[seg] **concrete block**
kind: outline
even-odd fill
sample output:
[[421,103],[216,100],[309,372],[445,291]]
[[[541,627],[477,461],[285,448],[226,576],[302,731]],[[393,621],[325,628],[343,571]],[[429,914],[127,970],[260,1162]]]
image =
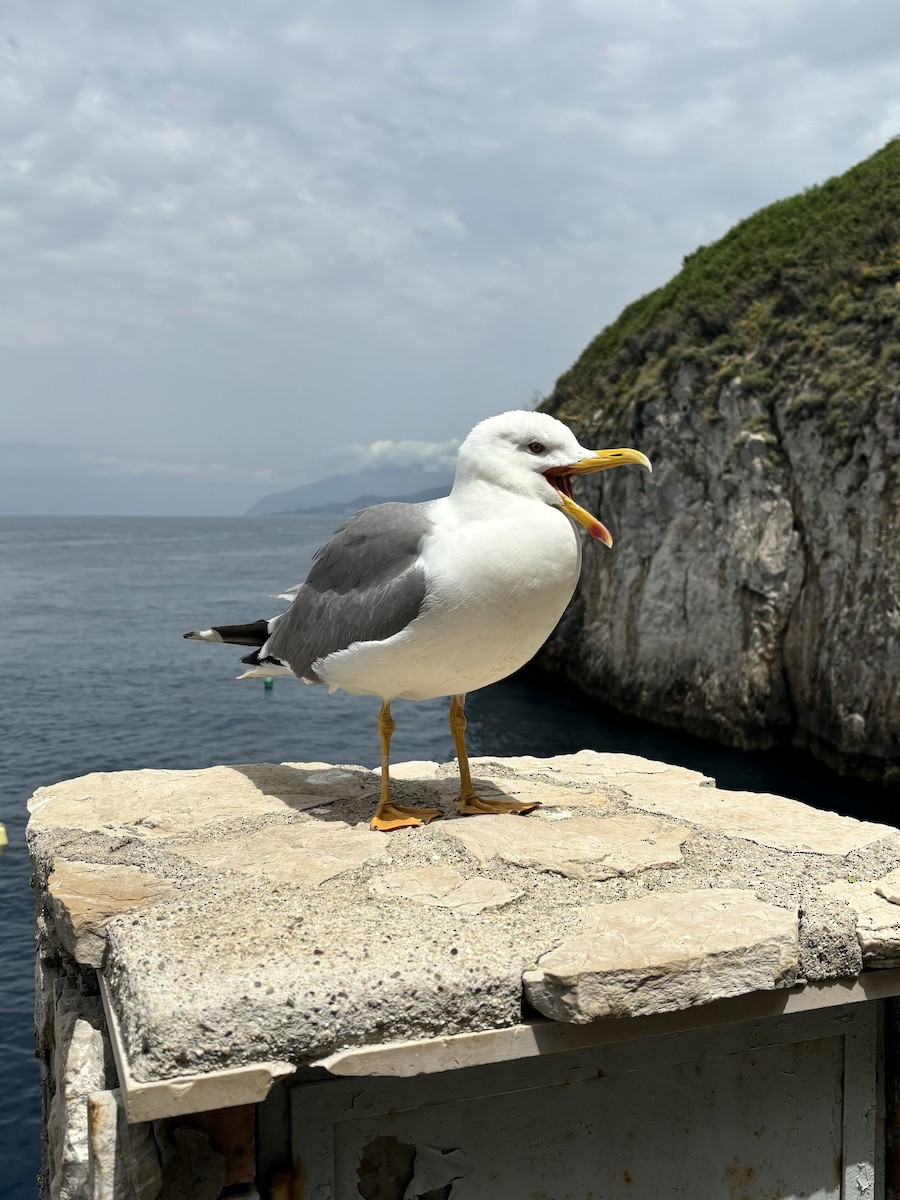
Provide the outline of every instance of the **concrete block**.
[[730,996],[791,986],[796,982],[799,954],[797,913],[759,902],[752,893],[733,889],[707,889],[671,895],[657,895],[590,908],[585,913],[585,931],[546,954],[523,977],[526,998],[538,1011],[556,1020],[583,1023],[602,1017],[632,1016],[678,1010]]

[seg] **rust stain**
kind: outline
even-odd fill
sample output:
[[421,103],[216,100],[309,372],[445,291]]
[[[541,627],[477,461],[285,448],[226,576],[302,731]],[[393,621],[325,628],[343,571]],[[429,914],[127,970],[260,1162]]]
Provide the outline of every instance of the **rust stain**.
[[753,1200],[749,1190],[756,1170],[751,1166],[743,1166],[738,1157],[734,1156],[726,1166],[723,1173],[723,1181],[728,1189],[729,1200]]
[[292,1171],[283,1171],[276,1174],[272,1180],[269,1193],[270,1200],[303,1200],[303,1176],[304,1172],[302,1161],[296,1162]]
[[627,1169],[623,1171],[623,1181],[626,1186],[631,1186],[633,1183],[633,1177]]
[[213,1148],[224,1157],[226,1170],[225,1181],[226,1186],[242,1183],[252,1183],[256,1174],[255,1151],[255,1105],[250,1104],[227,1107],[223,1109],[193,1114],[185,1117],[184,1122],[188,1127],[197,1128],[206,1133]]
[[295,1168],[293,1174],[291,1195],[290,1200],[304,1200],[304,1196],[306,1192],[306,1172],[305,1165],[302,1160],[298,1160],[295,1164]]

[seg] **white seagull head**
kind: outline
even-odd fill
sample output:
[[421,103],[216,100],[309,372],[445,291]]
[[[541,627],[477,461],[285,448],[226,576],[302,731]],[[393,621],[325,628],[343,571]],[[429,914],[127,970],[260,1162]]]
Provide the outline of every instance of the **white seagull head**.
[[528,411],[511,411],[484,420],[474,427],[460,447],[454,491],[478,481],[559,508],[584,526],[593,537],[611,547],[612,537],[601,522],[576,503],[572,497],[571,477],[591,473],[627,463],[638,463],[652,470],[649,459],[639,451],[627,448],[595,451],[584,447],[564,424],[547,414]]

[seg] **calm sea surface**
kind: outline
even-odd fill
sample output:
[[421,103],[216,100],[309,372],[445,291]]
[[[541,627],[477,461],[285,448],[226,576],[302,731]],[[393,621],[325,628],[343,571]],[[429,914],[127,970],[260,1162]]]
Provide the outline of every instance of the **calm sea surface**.
[[[374,766],[378,763],[377,702],[277,678],[271,693],[258,681],[233,682],[241,649],[183,642],[182,631],[272,615],[282,604],[266,598],[303,578],[313,552],[335,526],[335,518],[0,518],[0,612],[6,637],[6,664],[0,679],[0,814],[11,843],[0,857],[0,1151],[5,1200],[34,1200],[39,1156],[38,1074],[32,1039],[33,912],[24,839],[25,801],[36,787],[92,771],[200,767],[218,763],[312,759]],[[473,754],[565,753],[586,747],[640,753],[702,769],[726,786],[775,791],[863,818],[892,820],[884,793],[824,776],[808,762],[769,754],[747,755],[614,718],[583,699],[515,680],[475,693],[468,700],[469,748]],[[452,758],[444,701],[395,704],[394,760]]]

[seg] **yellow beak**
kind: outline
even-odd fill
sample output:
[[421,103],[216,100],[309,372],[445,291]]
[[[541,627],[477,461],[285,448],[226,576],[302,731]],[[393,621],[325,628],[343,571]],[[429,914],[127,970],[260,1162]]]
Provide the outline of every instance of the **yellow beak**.
[[571,476],[589,474],[629,463],[642,465],[652,472],[650,460],[641,452],[630,448],[598,450],[578,462],[558,468],[551,468],[544,475],[559,494],[563,511],[584,526],[592,537],[610,547],[614,544],[611,534],[599,520],[575,502],[571,493],[571,486],[568,481]]
[[642,465],[652,472],[652,465],[649,459],[640,451],[630,448],[597,450],[588,457],[561,469],[568,475],[577,475],[591,473],[630,463]]

